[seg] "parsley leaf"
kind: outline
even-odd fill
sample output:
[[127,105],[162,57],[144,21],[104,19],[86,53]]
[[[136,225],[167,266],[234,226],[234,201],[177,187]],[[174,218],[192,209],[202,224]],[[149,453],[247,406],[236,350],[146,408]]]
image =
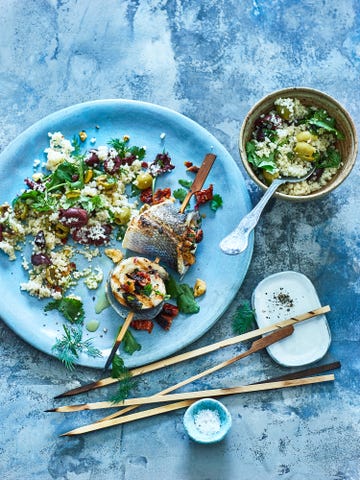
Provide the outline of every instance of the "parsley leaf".
[[51,210],[55,207],[55,203],[54,199],[50,196],[48,196],[43,192],[39,190],[27,190],[13,200],[13,205],[14,209],[17,203],[19,205],[22,203],[26,204],[30,208],[36,211],[41,212],[45,212]]
[[232,319],[232,326],[234,333],[240,335],[247,332],[252,328],[255,318],[254,312],[251,308],[249,302],[245,302],[239,306]]
[[276,172],[277,168],[275,162],[275,153],[273,152],[267,157],[261,157],[256,154],[256,147],[254,141],[249,141],[246,145],[246,151],[249,163],[253,164],[257,168],[265,170],[272,174]]
[[312,117],[308,119],[308,123],[316,127],[321,128],[327,131],[334,133],[338,139],[345,139],[344,134],[335,128],[335,119],[329,116],[325,110],[320,109],[315,111]]
[[327,150],[325,155],[321,156],[317,163],[317,167],[320,168],[332,168],[337,167],[340,165],[341,161],[341,156],[339,152],[335,149],[331,148]]
[[85,314],[82,301],[78,299],[71,297],[63,297],[63,298],[55,300],[49,303],[45,306],[44,311],[50,311],[55,309],[59,311],[66,319],[73,323],[82,324]]
[[182,187],[189,189],[192,185],[193,181],[184,179],[179,179],[178,182]]
[[181,188],[174,190],[173,193],[174,198],[180,201],[181,203],[184,200],[187,194],[187,192],[184,188]]
[[212,199],[210,202],[210,209],[213,211],[215,211],[223,205],[223,201],[222,197],[218,194],[214,194]]

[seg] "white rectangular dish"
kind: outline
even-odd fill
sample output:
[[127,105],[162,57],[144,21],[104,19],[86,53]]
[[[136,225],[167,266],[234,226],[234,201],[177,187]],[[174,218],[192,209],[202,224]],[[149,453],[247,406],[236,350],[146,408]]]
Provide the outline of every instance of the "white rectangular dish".
[[[294,271],[286,271],[271,275],[260,282],[254,291],[252,297],[252,307],[255,311],[255,316],[259,328],[275,323],[320,307],[321,303],[314,287],[310,280],[304,275]],[[284,366],[292,367],[306,365],[317,361],[325,355],[331,343],[331,335],[328,323],[325,315],[320,315],[294,326],[294,334],[266,348],[268,353],[275,361]]]

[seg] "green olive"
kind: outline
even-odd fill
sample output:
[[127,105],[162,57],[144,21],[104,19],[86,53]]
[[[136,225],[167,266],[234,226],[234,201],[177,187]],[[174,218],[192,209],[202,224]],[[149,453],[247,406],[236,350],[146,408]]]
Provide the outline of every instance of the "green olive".
[[314,159],[314,155],[316,151],[315,147],[306,142],[301,141],[296,143],[294,150],[297,156],[301,159],[307,161],[313,161]]
[[125,225],[129,222],[131,215],[131,211],[130,207],[126,206],[124,207],[122,207],[121,211],[116,213],[115,216],[115,223],[119,225]]
[[268,185],[272,183],[273,180],[279,176],[279,172],[271,173],[266,170],[262,170],[262,175],[265,181]]
[[281,105],[276,105],[276,110],[279,115],[285,120],[289,120],[291,114],[290,110],[286,107]]
[[150,187],[151,187],[153,179],[153,178],[150,173],[146,172],[141,172],[139,174],[134,182],[134,183],[140,190],[144,190]]
[[296,140],[299,142],[309,142],[313,141],[317,139],[317,136],[312,134],[308,131],[301,131],[303,132],[299,132],[296,136]]

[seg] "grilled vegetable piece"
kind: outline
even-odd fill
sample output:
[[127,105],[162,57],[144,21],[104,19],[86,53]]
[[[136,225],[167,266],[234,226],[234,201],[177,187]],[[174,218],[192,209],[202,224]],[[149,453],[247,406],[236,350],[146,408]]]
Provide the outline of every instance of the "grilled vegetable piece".
[[146,258],[136,256],[124,259],[117,264],[111,272],[109,282],[111,298],[109,299],[111,304],[114,304],[113,300],[115,299],[118,313],[125,315],[131,311],[135,312],[135,319],[149,319],[153,318],[161,311],[166,293],[164,280],[168,279],[168,274],[164,268],[160,266],[157,262],[153,262]]
[[177,206],[170,200],[165,200],[162,203],[150,206],[144,205],[137,216],[132,219],[125,234],[122,245],[123,247],[150,257],[159,257],[161,261],[182,275],[185,274],[189,267],[195,263],[195,253],[197,246],[197,242],[201,237],[198,233],[200,229],[201,218],[198,212],[180,213]]

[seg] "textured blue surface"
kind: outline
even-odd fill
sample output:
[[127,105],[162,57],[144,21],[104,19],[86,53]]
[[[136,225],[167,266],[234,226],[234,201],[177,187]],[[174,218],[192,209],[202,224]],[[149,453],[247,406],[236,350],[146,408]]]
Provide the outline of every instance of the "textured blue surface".
[[[323,362],[341,360],[335,383],[223,398],[233,418],[232,430],[220,444],[205,446],[190,441],[184,430],[181,411],[76,438],[58,438],[59,433],[97,418],[96,412],[62,415],[43,412],[57,403],[52,397],[64,390],[94,380],[94,370],[80,367],[70,374],[56,360],[32,348],[1,323],[0,365],[1,393],[0,473],[3,479],[130,480],[222,480],[226,479],[360,480],[360,384],[359,380],[360,362],[360,275],[359,168],[358,163],[347,180],[330,196],[315,203],[294,205],[275,200],[268,206],[256,230],[254,252],[248,273],[231,306],[211,330],[193,346],[205,345],[232,335],[231,318],[241,302],[249,300],[257,283],[269,274],[287,270],[299,271],[311,279],[322,303],[332,306],[327,316],[333,341]],[[303,0],[211,0],[207,1],[163,0],[105,1],[63,0],[0,1],[0,145],[1,151],[28,126],[54,111],[84,101],[111,98],[142,100],[167,107],[186,115],[209,130],[238,161],[238,135],[243,118],[253,103],[271,91],[300,84],[325,91],[345,106],[358,126],[360,119],[359,100],[360,78],[360,36],[359,3],[355,0]],[[262,352],[187,387],[187,390],[239,385],[288,372]],[[134,393],[143,395],[156,392],[247,348],[243,344],[142,377]],[[107,388],[69,401],[106,400],[114,390]],[[263,194],[249,180],[247,186],[254,203]]]

